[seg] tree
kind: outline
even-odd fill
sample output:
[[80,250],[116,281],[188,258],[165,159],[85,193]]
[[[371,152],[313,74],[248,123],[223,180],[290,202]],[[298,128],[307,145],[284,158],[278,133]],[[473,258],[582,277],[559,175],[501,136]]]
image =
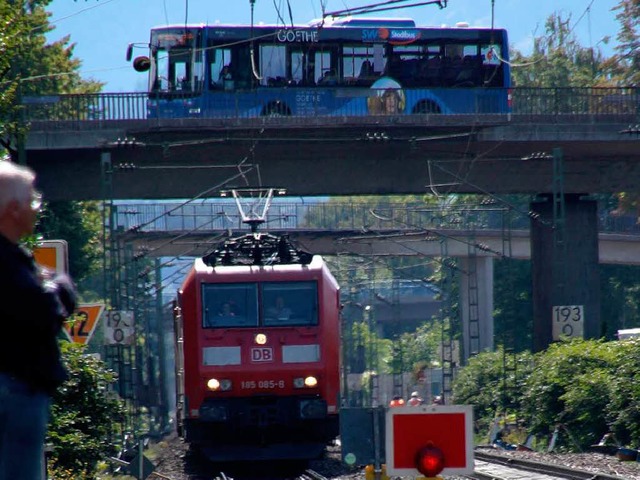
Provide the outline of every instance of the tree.
[[612,72],[615,76],[617,83],[623,86],[633,86],[637,87],[640,83],[640,30],[640,0],[621,0],[612,10],[617,12],[616,18],[620,24],[620,28],[617,37],[619,43],[616,49],[617,53],[612,60],[611,65]]
[[0,0],[0,17],[4,20],[0,28],[0,93],[0,145],[8,151],[14,161],[20,160],[20,145],[24,142],[27,126],[21,122],[21,98],[28,95],[62,93],[94,93],[99,92],[103,84],[96,81],[82,79],[78,72],[81,62],[73,57],[74,44],[70,44],[67,36],[48,45],[45,35],[54,29],[48,22],[49,13],[45,10],[52,0]]
[[103,253],[101,239],[102,233],[101,214],[98,202],[53,202],[46,203],[38,223],[37,230],[45,239],[64,239],[68,242],[70,274],[76,282],[80,282],[98,270],[100,261]]
[[598,49],[582,47],[579,42],[570,25],[571,17],[565,18],[559,13],[553,13],[546,19],[544,35],[535,36],[532,55],[526,56],[515,49],[511,55],[511,60],[514,65],[512,72],[514,82],[517,87],[583,87],[608,85],[607,71],[602,53]]

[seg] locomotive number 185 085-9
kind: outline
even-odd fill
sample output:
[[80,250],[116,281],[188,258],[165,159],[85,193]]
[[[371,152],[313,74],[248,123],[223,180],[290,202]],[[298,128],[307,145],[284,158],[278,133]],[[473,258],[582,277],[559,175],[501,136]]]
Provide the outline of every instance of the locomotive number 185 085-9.
[[250,380],[252,381],[241,381],[241,389],[277,389],[275,388],[281,389],[285,388],[285,380],[260,380],[256,381]]

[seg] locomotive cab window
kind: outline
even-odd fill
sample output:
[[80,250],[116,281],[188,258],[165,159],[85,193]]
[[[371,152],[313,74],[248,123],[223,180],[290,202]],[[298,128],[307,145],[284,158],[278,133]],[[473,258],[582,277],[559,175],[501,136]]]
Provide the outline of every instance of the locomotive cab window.
[[263,325],[267,327],[272,326],[309,326],[318,324],[318,305],[317,286],[316,282],[270,282],[261,284],[262,310]]
[[258,316],[257,285],[253,283],[247,284],[206,284],[202,285],[203,323],[203,328],[213,328],[254,327],[258,325]]

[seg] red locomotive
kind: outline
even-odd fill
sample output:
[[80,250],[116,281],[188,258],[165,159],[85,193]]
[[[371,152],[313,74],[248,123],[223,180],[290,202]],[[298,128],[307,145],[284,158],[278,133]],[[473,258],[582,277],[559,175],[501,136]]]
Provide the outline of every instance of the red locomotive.
[[175,320],[176,331],[177,401],[178,432],[190,443],[197,446],[210,460],[221,461],[284,459],[311,459],[321,455],[327,443],[337,436],[340,386],[339,373],[339,287],[322,258],[295,249],[285,237],[253,232],[240,238],[227,240],[212,253],[196,261],[179,292]]

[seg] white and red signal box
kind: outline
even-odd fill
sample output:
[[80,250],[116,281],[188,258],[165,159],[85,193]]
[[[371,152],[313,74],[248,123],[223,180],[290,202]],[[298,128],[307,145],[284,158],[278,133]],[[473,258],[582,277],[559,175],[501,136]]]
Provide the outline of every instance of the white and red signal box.
[[434,477],[438,475],[458,475],[469,474],[474,471],[472,405],[424,405],[418,407],[410,406],[391,408],[387,410],[385,422],[386,426],[385,442],[387,474],[391,476],[419,476]]

